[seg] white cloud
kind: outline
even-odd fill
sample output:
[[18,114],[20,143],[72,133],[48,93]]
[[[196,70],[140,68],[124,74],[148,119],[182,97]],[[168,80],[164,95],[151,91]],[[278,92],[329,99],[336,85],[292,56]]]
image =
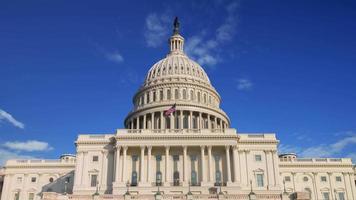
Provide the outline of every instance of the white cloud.
[[14,126],[19,128],[24,129],[25,125],[21,122],[16,120],[12,115],[1,109],[0,110],[0,122],[4,121],[5,120],[9,122]]
[[8,142],[4,143],[3,146],[10,149],[20,151],[30,151],[28,152],[37,151],[46,151],[54,149],[46,142],[39,141],[35,140],[27,140],[29,141],[22,142],[18,141]]
[[118,52],[116,51],[117,52],[110,53],[106,53],[106,55],[105,55],[107,59],[114,62],[119,63],[123,62],[124,60],[123,56]]
[[240,90],[249,90],[253,87],[253,83],[248,79],[237,79],[237,89]]
[[169,24],[172,20],[169,14],[165,13],[161,15],[159,15],[156,13],[151,13],[146,17],[145,24],[145,30],[144,35],[146,42],[146,44],[150,47],[157,47],[164,43],[163,42],[167,40],[169,32],[170,29]]
[[202,65],[206,65],[211,67],[216,65],[220,61],[218,51],[221,47],[223,45],[227,42],[232,40],[236,32],[238,18],[237,14],[238,2],[232,2],[225,7],[227,15],[222,24],[215,30],[215,34],[213,38],[205,38],[204,35],[196,35],[191,37],[187,39],[185,48],[186,52],[191,58],[195,60]]
[[[343,151],[347,146],[356,144],[356,134],[354,131],[352,134],[348,132],[345,137],[340,139],[333,143],[327,144],[322,144],[305,148],[296,147],[288,145],[280,144],[279,149],[280,153],[296,152],[299,156],[304,157],[333,157],[339,154],[343,153]],[[356,159],[356,153],[352,152],[353,153],[346,154],[346,157],[351,157],[355,163]]]
[[0,147],[0,166],[3,166],[7,160],[12,159],[33,159],[36,157],[25,155],[23,155],[16,152],[12,152],[5,149],[1,149]]

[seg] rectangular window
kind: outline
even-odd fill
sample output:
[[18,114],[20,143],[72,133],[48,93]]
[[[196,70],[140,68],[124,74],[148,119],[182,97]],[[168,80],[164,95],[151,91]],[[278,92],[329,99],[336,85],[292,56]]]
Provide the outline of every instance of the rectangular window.
[[70,177],[66,177],[66,182],[69,183],[70,183]]
[[284,180],[286,181],[284,182],[290,182],[291,181],[291,177],[290,176],[286,176]]
[[336,182],[341,182],[342,180],[340,176],[337,176],[336,178]]
[[28,200],[34,200],[34,193],[29,193],[29,197]]
[[31,182],[34,183],[36,182],[36,177],[31,177]]
[[92,158],[93,162],[97,162],[98,160],[98,156],[93,156],[93,160]]
[[22,181],[22,177],[17,177],[17,183],[21,183]]
[[20,192],[16,192],[14,196],[14,200],[19,200]]
[[91,175],[91,187],[96,187],[97,183],[97,175]]
[[261,155],[255,155],[255,161],[262,161],[262,159]]
[[257,181],[257,186],[259,187],[263,187],[264,185],[263,174],[258,174],[256,175]]
[[338,197],[338,200],[345,200],[345,197],[344,192],[339,192],[338,195],[339,199]]
[[326,176],[321,176],[321,182],[327,182],[327,180]]
[[324,199],[322,200],[330,200],[329,193],[327,192],[323,192],[323,197]]

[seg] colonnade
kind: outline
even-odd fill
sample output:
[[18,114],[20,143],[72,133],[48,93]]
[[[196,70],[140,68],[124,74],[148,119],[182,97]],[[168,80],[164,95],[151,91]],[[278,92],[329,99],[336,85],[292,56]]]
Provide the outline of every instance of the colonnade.
[[175,113],[165,117],[164,111],[154,112],[140,115],[132,117],[127,121],[125,125],[127,129],[224,129],[228,128],[227,122],[221,118],[214,116],[216,115],[211,115],[207,113],[198,112],[186,110],[176,110]]
[[[163,170],[164,174],[161,181],[163,185],[173,185],[172,177],[174,172],[173,168],[174,160],[169,158],[175,156],[170,153],[171,147],[178,148],[182,148],[179,154],[183,156],[182,166],[182,170],[178,173],[183,175],[179,181],[181,184],[186,185],[191,181],[191,171],[188,171],[188,157],[193,155],[188,154],[188,149],[199,147],[200,149],[200,155],[194,155],[194,158],[198,158],[201,164],[199,169],[202,175],[199,179],[198,184],[209,184],[213,185],[218,183],[223,184],[239,183],[241,179],[241,173],[239,173],[239,157],[237,147],[229,145],[225,146],[134,146],[117,145],[115,153],[115,182],[120,183],[125,183],[131,180],[131,172],[128,173],[127,166],[129,164],[128,153],[128,148],[140,148],[140,161],[138,185],[142,185],[156,183],[156,179],[151,176],[155,174],[152,170],[152,148],[164,148],[164,152],[161,153],[165,155],[164,160],[165,165]],[[218,148],[221,154],[221,147],[225,147],[225,159],[226,167],[220,167],[221,179],[217,180],[216,174],[214,175],[218,169],[214,168],[215,163],[213,161],[214,156],[216,156],[215,148]],[[146,155],[148,159],[144,159]],[[225,173],[225,176],[221,175]],[[207,150],[207,156],[206,153],[206,148]]]

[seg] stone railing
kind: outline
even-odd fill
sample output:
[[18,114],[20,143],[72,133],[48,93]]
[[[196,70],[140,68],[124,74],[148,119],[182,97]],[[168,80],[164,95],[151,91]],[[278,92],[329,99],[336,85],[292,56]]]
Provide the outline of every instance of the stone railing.
[[148,134],[146,135],[153,134],[188,134],[192,135],[197,134],[197,135],[202,134],[215,134],[217,133],[227,135],[236,135],[236,129],[232,129],[228,128],[230,129],[118,129],[117,131],[117,135],[134,134]]
[[75,162],[75,160],[69,161],[71,162],[66,162],[59,159],[32,159],[24,160],[26,159],[22,159],[18,160],[8,160],[6,163],[6,165],[23,165],[34,164],[32,165],[41,164],[45,164],[43,163],[50,164],[63,164],[65,163],[70,164],[74,164]]
[[323,164],[327,163],[334,164],[352,164],[351,159],[349,158],[279,158],[280,162],[285,163],[307,163],[323,163]]
[[[64,195],[52,192],[44,192],[42,200],[87,200],[91,199],[98,200],[127,200],[131,199],[144,200],[155,200],[155,195],[126,195],[128,196],[120,195],[109,195],[111,194],[93,196],[91,195]],[[237,200],[244,200],[248,199],[248,194],[224,194],[220,195],[216,194],[192,194],[191,199],[185,194],[162,194],[159,199],[166,200],[185,200],[189,199],[204,200],[232,199]],[[258,200],[280,200],[280,194],[256,194]]]

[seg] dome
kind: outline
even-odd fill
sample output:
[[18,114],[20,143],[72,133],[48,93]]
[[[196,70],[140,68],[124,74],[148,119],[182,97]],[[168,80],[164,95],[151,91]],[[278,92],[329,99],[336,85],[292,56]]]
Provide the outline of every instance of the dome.
[[205,71],[199,64],[192,60],[186,55],[184,53],[180,54],[168,54],[167,57],[159,61],[152,66],[147,75],[145,81],[144,85],[149,85],[156,81],[160,79],[175,78],[177,77],[186,78],[199,82],[203,84],[210,85],[210,81]]
[[[148,129],[160,131],[175,131],[190,130],[199,131],[202,129],[216,129],[221,130],[229,127],[230,123],[229,118],[220,107],[220,96],[212,85],[204,69],[197,63],[189,58],[183,51],[184,43],[184,39],[179,33],[179,23],[177,18],[174,23],[174,30],[172,35],[169,40],[169,52],[166,57],[155,63],[148,71],[145,81],[133,97],[133,101],[134,107],[125,120],[124,124],[127,129]],[[175,111],[170,115],[166,115],[165,111],[171,108]]]

